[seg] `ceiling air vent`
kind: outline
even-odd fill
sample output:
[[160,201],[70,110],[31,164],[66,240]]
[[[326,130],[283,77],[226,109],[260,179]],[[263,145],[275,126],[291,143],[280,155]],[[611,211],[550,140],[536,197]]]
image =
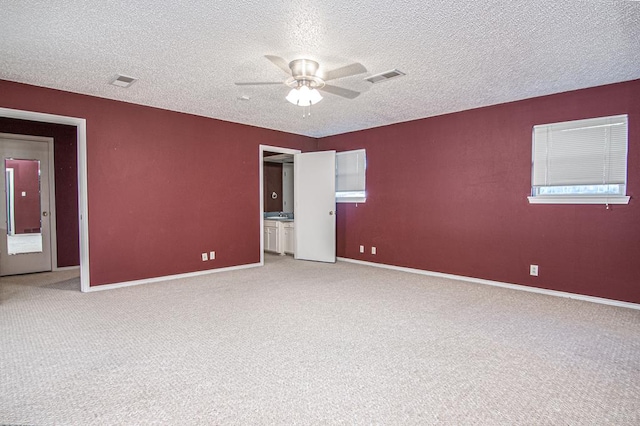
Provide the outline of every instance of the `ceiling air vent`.
[[393,70],[377,74],[369,77],[364,80],[371,82],[372,83],[377,83],[379,82],[388,80],[392,78],[403,76],[406,74],[396,69],[393,69]]
[[130,77],[122,75],[118,75],[111,83],[113,85],[120,87],[127,88],[133,84],[137,79]]

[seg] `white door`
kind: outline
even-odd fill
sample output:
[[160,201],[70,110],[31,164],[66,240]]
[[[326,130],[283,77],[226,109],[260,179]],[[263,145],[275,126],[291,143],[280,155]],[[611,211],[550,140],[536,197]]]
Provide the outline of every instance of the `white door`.
[[294,162],[295,246],[295,259],[329,262],[336,262],[336,233],[335,210],[335,151],[325,151],[295,154]]
[[0,158],[3,170],[0,174],[0,184],[4,191],[0,199],[0,276],[11,275],[52,270],[49,198],[49,145],[45,138],[37,138],[38,141],[30,141],[15,137],[3,136],[0,140]]

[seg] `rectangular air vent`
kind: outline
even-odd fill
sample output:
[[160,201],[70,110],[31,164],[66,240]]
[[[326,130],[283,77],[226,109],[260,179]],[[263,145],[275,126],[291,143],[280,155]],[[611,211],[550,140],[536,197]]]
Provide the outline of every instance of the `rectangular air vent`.
[[377,74],[369,77],[364,80],[371,82],[372,83],[377,83],[383,81],[389,80],[389,79],[405,75],[406,74],[396,69],[393,69],[393,70]]
[[127,88],[133,84],[137,79],[130,77],[122,75],[118,75],[111,83],[113,85],[120,87]]

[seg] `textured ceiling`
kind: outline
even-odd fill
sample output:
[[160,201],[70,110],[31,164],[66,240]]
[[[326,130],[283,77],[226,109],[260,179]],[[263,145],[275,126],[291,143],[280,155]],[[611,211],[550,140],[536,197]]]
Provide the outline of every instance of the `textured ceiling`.
[[[264,1],[254,0],[219,2],[207,0],[100,1],[92,0],[0,0],[0,78],[301,134],[320,137],[542,95],[640,78],[640,1],[530,1],[372,0]],[[318,61],[324,71],[358,62],[367,67],[368,73],[331,81],[334,85],[363,92],[353,101],[326,93],[324,100],[311,108],[311,117],[302,118],[302,109],[286,102],[286,86],[235,86],[234,81],[284,81],[286,75],[263,56],[274,55],[290,60],[303,57]],[[396,68],[408,75],[376,84],[363,81],[366,77]],[[140,79],[127,90],[108,84],[119,73]]]

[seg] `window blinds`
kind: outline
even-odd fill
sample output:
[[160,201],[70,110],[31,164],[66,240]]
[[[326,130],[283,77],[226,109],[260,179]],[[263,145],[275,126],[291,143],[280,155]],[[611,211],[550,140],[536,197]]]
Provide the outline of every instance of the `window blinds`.
[[366,174],[366,151],[364,149],[341,152],[336,153],[336,193],[339,201],[350,202],[360,202],[364,201],[366,184],[365,180]]
[[533,186],[597,185],[616,184],[625,184],[627,172],[627,115],[616,116],[534,126],[533,131]]

